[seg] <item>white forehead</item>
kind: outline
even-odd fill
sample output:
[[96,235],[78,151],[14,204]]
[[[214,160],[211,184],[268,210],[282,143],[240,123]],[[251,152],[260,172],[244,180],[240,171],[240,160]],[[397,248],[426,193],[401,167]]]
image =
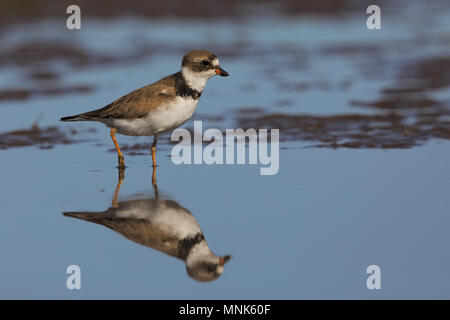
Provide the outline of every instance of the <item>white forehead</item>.
[[218,266],[217,266],[216,270],[217,274],[221,275],[223,273],[224,267],[225,266],[220,265]]
[[220,59],[216,58],[212,60],[211,65],[214,66],[219,66],[220,64],[219,65],[219,60]]

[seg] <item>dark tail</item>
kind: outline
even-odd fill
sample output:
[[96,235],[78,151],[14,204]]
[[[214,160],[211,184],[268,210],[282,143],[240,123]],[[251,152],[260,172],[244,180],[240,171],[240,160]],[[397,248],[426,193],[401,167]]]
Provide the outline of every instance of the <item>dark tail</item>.
[[104,214],[104,212],[63,212],[64,216],[78,219],[100,224],[102,224],[101,221],[105,219]]
[[61,118],[60,121],[66,122],[75,121],[82,121],[86,120],[85,118],[80,115],[73,115],[75,116],[70,116]]
[[[105,227],[110,227],[110,226],[113,220],[114,222],[114,217],[107,214],[111,211],[109,210],[108,210],[104,212],[63,212],[64,216],[73,218],[97,224],[107,226]],[[114,212],[111,213],[114,214]]]
[[[63,215],[66,216],[83,220],[88,220],[94,217],[96,213],[94,212],[63,212]],[[98,217],[98,212],[97,215]]]

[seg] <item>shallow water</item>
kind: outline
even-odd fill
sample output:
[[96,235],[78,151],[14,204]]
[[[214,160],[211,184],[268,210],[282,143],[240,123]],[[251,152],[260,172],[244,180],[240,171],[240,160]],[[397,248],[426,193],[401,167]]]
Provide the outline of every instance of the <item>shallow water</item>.
[[[449,214],[450,161],[449,122],[450,80],[433,68],[418,74],[403,74],[403,70],[419,70],[420,62],[449,57],[448,25],[450,10],[445,8],[436,13],[436,24],[425,24],[419,29],[406,12],[395,11],[385,15],[381,32],[365,29],[365,17],[288,19],[276,17],[233,23],[225,19],[212,26],[209,22],[181,22],[125,18],[112,21],[87,19],[82,32],[69,33],[55,21],[19,26],[2,35],[3,68],[0,77],[0,89],[91,87],[92,92],[31,95],[24,99],[1,99],[1,130],[0,145],[4,170],[1,185],[3,221],[0,225],[1,274],[0,297],[5,298],[450,298]],[[174,165],[169,157],[172,148],[166,135],[159,147],[157,175],[159,197],[173,201],[193,214],[214,254],[233,254],[219,279],[204,284],[187,276],[183,261],[128,240],[103,226],[63,216],[64,211],[105,211],[111,206],[118,179],[115,153],[106,128],[99,124],[59,123],[58,118],[103,106],[121,95],[177,70],[180,57],[190,46],[212,48],[231,77],[210,79],[195,116],[205,127],[232,128],[250,123],[264,126],[255,119],[279,114],[314,118],[318,128],[331,123],[330,130],[298,131],[297,122],[280,122],[280,170],[276,176],[259,176],[259,165]],[[152,138],[118,137],[120,145],[131,147],[138,142],[146,147],[125,152],[127,167],[118,200],[155,199],[148,145]],[[22,43],[46,49],[49,42],[80,49],[79,54],[69,59],[65,53],[47,60],[21,54],[7,55]],[[336,120],[335,115],[367,115],[368,125],[380,125],[378,116],[394,114],[400,118],[401,130],[389,122],[372,131]],[[18,145],[11,131],[29,129],[37,118],[41,131],[56,126],[48,140],[26,134],[30,146]],[[67,265],[78,264],[82,271],[82,290],[66,290]],[[368,290],[366,268],[374,263],[382,269],[382,290]],[[415,93],[398,107],[398,94],[386,97],[383,90],[406,86]],[[57,80],[29,78],[36,70],[57,73]],[[414,107],[414,102],[424,98],[434,100],[425,107]],[[411,9],[408,13],[417,19],[428,16]],[[380,139],[391,142],[390,147],[376,142]],[[352,148],[344,147],[350,138],[355,143]],[[386,109],[373,102],[385,100]],[[193,127],[192,119],[184,127]]]

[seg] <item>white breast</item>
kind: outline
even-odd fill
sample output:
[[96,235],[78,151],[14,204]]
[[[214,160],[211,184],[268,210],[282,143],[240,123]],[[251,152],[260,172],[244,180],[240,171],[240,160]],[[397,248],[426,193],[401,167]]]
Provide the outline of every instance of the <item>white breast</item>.
[[125,119],[118,119],[112,120],[112,123],[107,125],[117,128],[119,133],[126,135],[137,136],[150,136],[162,132],[174,129],[180,126],[191,118],[197,106],[199,99],[195,100],[189,97],[181,97],[177,96],[174,100],[161,106],[149,112],[149,114],[145,117],[133,120]]
[[145,220],[162,230],[168,235],[176,236],[179,239],[183,239],[187,237],[192,237],[201,232],[201,230],[194,216],[190,213],[180,206],[164,201],[151,201],[137,201],[131,206],[124,209],[117,209],[115,216],[117,218],[136,219]]

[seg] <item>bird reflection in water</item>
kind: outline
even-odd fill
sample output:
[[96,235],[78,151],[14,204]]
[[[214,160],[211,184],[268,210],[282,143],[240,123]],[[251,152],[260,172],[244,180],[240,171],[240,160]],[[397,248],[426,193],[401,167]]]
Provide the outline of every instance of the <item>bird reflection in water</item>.
[[203,233],[194,216],[187,210],[174,201],[160,199],[156,183],[155,170],[153,171],[152,182],[155,193],[154,198],[129,200],[118,202],[120,188],[124,179],[124,170],[119,170],[119,180],[113,198],[111,207],[104,212],[65,212],[63,215],[106,226],[119,233],[129,240],[165,253],[165,254],[184,260],[188,275],[198,281],[211,281],[217,279],[222,274],[225,263],[231,259],[231,255],[218,256],[212,252],[207,243]]

